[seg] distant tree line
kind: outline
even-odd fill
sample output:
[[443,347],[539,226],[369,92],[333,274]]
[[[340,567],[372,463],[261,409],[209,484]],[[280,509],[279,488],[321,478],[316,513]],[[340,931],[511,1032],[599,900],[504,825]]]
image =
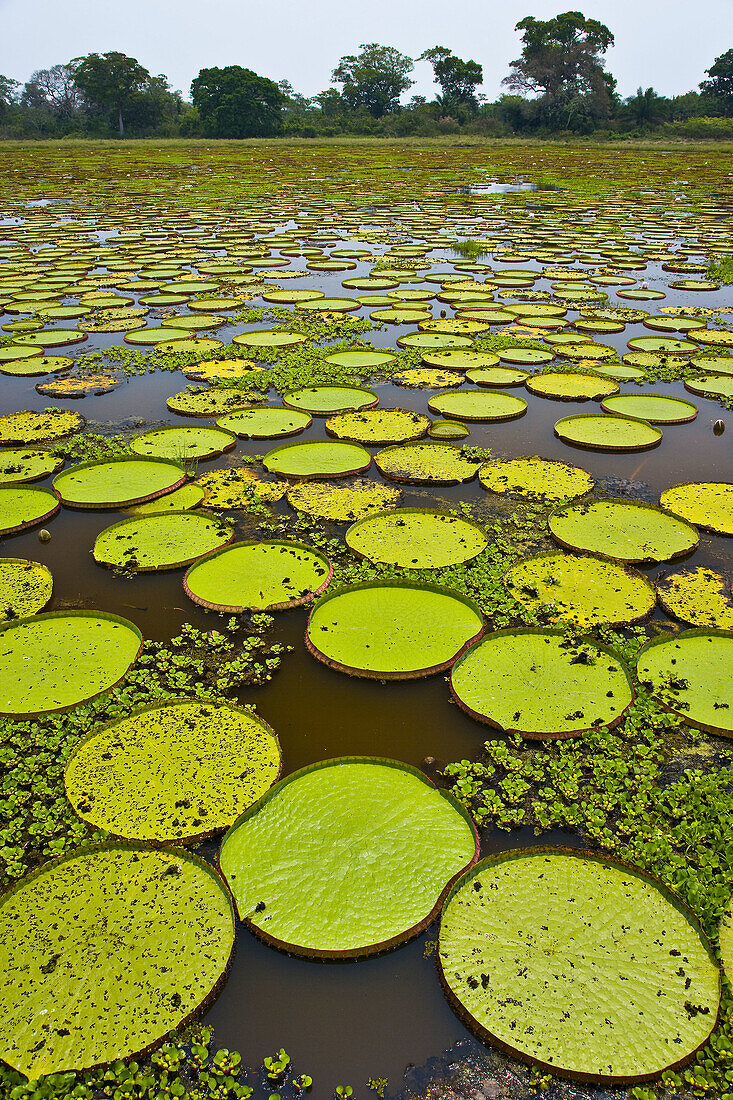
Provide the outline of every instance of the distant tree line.
[[[137,60],[118,52],[94,53],[33,73],[24,86],[0,74],[0,137],[34,138],[134,136],[240,138],[266,136],[326,137],[335,135],[430,136],[463,132],[490,136],[617,135],[640,136],[654,133],[695,138],[733,138],[733,47],[716,58],[696,90],[669,98],[641,85],[634,96],[619,97],[613,75],[605,68],[605,54],[615,41],[607,25],[571,10],[544,21],[528,16],[517,24],[523,48],[502,82],[507,91],[491,103],[477,91],[483,80],[482,64],[455,56],[449,48],[436,45],[413,60],[392,46],[364,43],[358,53],[342,57],[332,72],[330,87],[310,99],[298,93],[287,80],[274,81],[238,65],[202,69],[191,84],[190,100],[171,88],[165,75],[152,76]],[[415,83],[412,76],[416,62],[430,63],[438,91],[432,100],[415,95],[405,104],[401,99]]]

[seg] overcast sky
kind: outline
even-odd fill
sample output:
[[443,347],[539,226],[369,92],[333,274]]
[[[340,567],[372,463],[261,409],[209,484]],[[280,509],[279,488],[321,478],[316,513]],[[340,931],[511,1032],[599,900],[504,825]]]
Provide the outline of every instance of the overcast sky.
[[[713,59],[733,46],[733,0],[405,0],[79,0],[0,0],[0,73],[24,82],[33,71],[91,52],[121,51],[135,57],[153,74],[162,73],[187,96],[199,68],[240,64],[274,80],[289,79],[296,90],[310,97],[326,87],[339,56],[357,51],[360,43],[373,41],[394,46],[414,58],[433,45],[445,45],[463,59],[473,58],[484,66],[484,93],[493,100],[510,63],[520,53],[515,23],[529,13],[543,19],[572,8],[605,22],[617,38],[607,62],[622,95],[632,94],[641,83],[669,96],[696,88]],[[427,62],[417,64],[411,94],[433,95],[432,72]]]

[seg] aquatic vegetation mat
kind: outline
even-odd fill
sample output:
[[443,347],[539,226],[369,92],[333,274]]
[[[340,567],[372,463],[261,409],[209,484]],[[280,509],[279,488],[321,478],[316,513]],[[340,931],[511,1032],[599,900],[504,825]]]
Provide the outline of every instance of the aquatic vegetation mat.
[[241,816],[223,839],[219,860],[222,871],[232,891],[240,916],[254,933],[272,945],[296,954],[324,958],[346,958],[375,954],[413,937],[433,920],[450,881],[476,858],[477,838],[466,813],[446,792],[438,790],[421,772],[397,761],[348,757],[316,763],[290,775]]
[[44,412],[22,411],[0,416],[0,444],[21,446],[58,440],[82,429],[86,422],[82,415],[74,412],[52,409]]
[[21,882],[0,899],[1,959],[3,978],[0,1000],[4,1022],[0,1056],[34,1082],[41,1076],[92,1067],[141,1052],[180,1025],[210,997],[226,971],[234,940],[234,918],[228,894],[217,873],[206,862],[179,850],[155,851],[136,845],[110,844],[51,863]]
[[716,1023],[720,998],[720,974],[711,949],[695,919],[678,898],[644,871],[604,857],[562,849],[532,848],[505,852],[482,861],[457,880],[442,909],[438,954],[439,969],[450,1003],[479,1035],[531,1064],[575,1079],[608,1086],[647,1081],[685,1062],[705,1043]]

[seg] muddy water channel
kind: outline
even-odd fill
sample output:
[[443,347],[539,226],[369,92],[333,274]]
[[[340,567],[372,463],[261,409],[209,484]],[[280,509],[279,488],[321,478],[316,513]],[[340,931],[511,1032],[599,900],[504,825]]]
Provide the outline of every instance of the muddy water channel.
[[[390,381],[390,373],[423,367],[419,352],[401,352],[399,341],[425,322],[359,324],[401,291],[441,294],[421,302],[430,319],[449,321],[466,308],[441,297],[457,278],[489,285],[484,298],[508,306],[558,302],[564,309],[556,326],[544,329],[524,316],[471,333],[477,347],[500,357],[520,347],[563,352],[552,339],[595,310],[636,309],[663,319],[683,314],[721,331],[733,320],[733,288],[707,275],[709,261],[731,252],[732,202],[724,196],[692,205],[662,184],[650,207],[622,189],[620,198],[582,197],[544,185],[539,198],[531,174],[492,177],[490,159],[482,155],[480,175],[465,165],[456,175],[469,196],[454,193],[456,180],[417,177],[364,201],[346,163],[344,192],[319,200],[314,172],[300,195],[290,166],[283,167],[284,193],[200,201],[181,179],[165,181],[162,197],[125,195],[85,207],[82,194],[65,192],[62,178],[43,197],[57,200],[44,207],[24,208],[21,195],[0,205],[0,322],[11,347],[13,322],[39,318],[45,333],[101,320],[114,303],[94,304],[94,292],[120,297],[120,311],[147,308],[142,325],[203,316],[191,294],[172,304],[155,298],[192,275],[217,285],[197,296],[247,297],[216,312],[226,323],[199,334],[222,342],[218,349],[157,353],[125,342],[123,333],[89,332],[85,342],[45,348],[45,355],[67,355],[73,362],[52,376],[0,374],[0,415],[54,408],[83,412],[86,436],[114,437],[121,449],[135,436],[152,429],[215,424],[215,417],[181,417],[167,408],[167,399],[195,384],[185,374],[196,361],[245,356],[273,374],[267,405],[280,405],[283,391],[325,382],[323,358],[310,365],[302,350],[369,346],[401,356],[383,373],[338,374],[335,381],[372,387],[383,409],[400,408],[439,419],[427,406],[441,387],[408,388]],[[537,1079],[521,1062],[493,1054],[452,1011],[436,978],[436,922],[415,939],[379,957],[346,962],[314,962],[271,949],[239,923],[231,971],[203,1019],[214,1028],[214,1045],[240,1051],[256,1096],[268,1096],[261,1058],[284,1047],[296,1073],[310,1074],[319,1099],[347,1082],[364,1098],[370,1078],[384,1095],[454,1095],[495,1097],[541,1094]],[[416,767],[447,789],[446,764],[484,759],[484,741],[505,735],[476,721],[452,700],[444,673],[399,682],[350,676],[314,659],[303,644],[310,607],[274,611],[266,640],[287,646],[279,667],[266,682],[234,693],[277,732],[283,752],[282,776],[321,760],[344,756],[388,757]],[[684,384],[708,375],[695,357],[733,354],[733,338],[716,346],[695,344],[686,352],[639,360],[638,379],[620,379],[620,394],[657,394],[695,402],[695,420],[662,425],[662,441],[651,450],[620,451],[572,446],[553,430],[561,416],[602,412],[597,401],[549,400],[520,385],[495,391],[523,397],[528,409],[519,419],[465,421],[470,434],[456,445],[489,450],[491,460],[536,456],[580,467],[595,480],[589,500],[641,501],[658,507],[662,491],[687,482],[731,482],[733,467],[733,416],[720,397],[690,391]],[[144,573],[103,568],[91,556],[97,535],[130,512],[65,508],[44,524],[51,540],[40,541],[38,526],[3,537],[0,556],[40,562],[53,573],[53,596],[46,610],[98,609],[136,623],[145,639],[167,644],[186,622],[203,631],[220,630],[226,618],[191,601],[182,589],[183,568]],[[398,507],[465,511],[495,540],[508,540],[514,561],[557,549],[546,527],[551,505],[488,492],[477,478],[461,485],[397,483],[382,476],[373,461],[363,479],[402,490]],[[275,524],[275,538],[338,541],[346,560],[345,523],[294,527],[295,511],[284,498],[263,508],[219,511],[234,524],[235,539],[267,540],[267,524]],[[585,828],[540,828],[528,808],[525,825],[507,830],[480,818],[481,856],[539,843],[581,848],[594,844]],[[679,571],[704,567],[732,581],[731,537],[701,528],[698,547],[681,559],[637,566],[653,582]],[[711,732],[669,743],[661,783],[706,759],[727,762],[727,741]],[[297,305],[267,302],[272,289],[321,291],[328,299],[380,296],[347,311],[339,303],[309,330]],[[238,438],[232,450],[189,467],[192,480],[264,456],[282,440]],[[36,386],[67,377],[83,379],[94,371],[112,371],[118,384],[108,393],[71,400],[37,393]],[[627,357],[629,340],[659,337],[694,341],[695,329],[659,331],[631,319],[621,331],[593,333],[588,347],[602,344]],[[306,335],[306,345],[263,353],[231,340],[250,331],[293,329]],[[616,1095],[613,1089],[547,1079],[541,1093],[558,1096]],[[104,454],[83,443],[70,455],[68,439],[40,445],[66,454],[66,469]],[[687,627],[656,606],[642,625],[647,636]],[[593,360],[558,357],[541,369],[593,372]],[[80,319],[42,314],[43,302],[87,311]],[[292,440],[329,440],[324,417]],[[392,290],[344,285],[355,279],[379,278],[383,269]],[[23,294],[42,293],[45,279],[53,295],[25,311]],[[663,297],[635,300],[618,295],[629,288],[656,291]],[[216,860],[219,836],[196,848],[207,860]],[[455,250],[453,242],[483,241],[473,257]],[[496,626],[489,603],[482,608],[488,632]],[[329,257],[338,270],[318,270]],[[474,386],[461,378],[455,394]]]

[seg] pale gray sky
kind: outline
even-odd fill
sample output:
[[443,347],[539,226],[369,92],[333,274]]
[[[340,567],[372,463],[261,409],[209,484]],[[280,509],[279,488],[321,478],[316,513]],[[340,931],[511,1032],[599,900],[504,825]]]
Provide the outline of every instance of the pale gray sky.
[[[696,87],[715,57],[733,46],[733,0],[0,0],[0,73],[24,82],[32,71],[88,53],[118,50],[135,57],[154,74],[165,73],[173,86],[188,95],[191,81],[202,67],[240,64],[275,80],[289,78],[296,90],[310,97],[328,86],[331,72],[341,55],[357,51],[360,43],[373,41],[396,47],[414,58],[433,45],[446,45],[463,59],[472,58],[484,66],[484,94],[495,99],[510,61],[519,55],[519,36],[513,26],[527,14],[544,19],[566,10],[579,10],[606,23],[616,36],[616,47],[608,54],[608,66],[618,80],[621,95],[631,95],[640,83],[670,96]],[[416,65],[414,94],[433,95],[432,73],[426,61]]]

